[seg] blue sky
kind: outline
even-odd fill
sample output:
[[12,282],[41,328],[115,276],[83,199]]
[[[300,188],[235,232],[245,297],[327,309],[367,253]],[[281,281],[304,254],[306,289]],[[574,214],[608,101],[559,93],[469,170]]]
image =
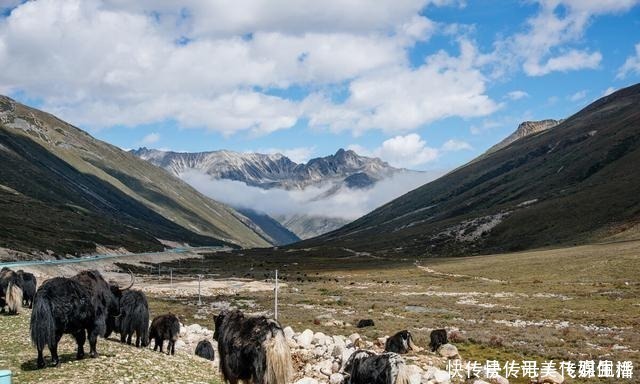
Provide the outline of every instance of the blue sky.
[[248,0],[233,2],[191,0],[180,2],[97,0],[40,0],[29,2],[0,0],[0,92],[58,115],[99,138],[123,148],[150,147],[182,151],[204,151],[220,149],[284,153],[297,161],[333,153],[341,147],[380,157],[394,165],[423,170],[447,170],[468,161],[512,132],[520,121],[567,117],[604,94],[640,81],[640,6],[637,0],[472,1],[438,0],[375,1],[349,0],[306,1]]

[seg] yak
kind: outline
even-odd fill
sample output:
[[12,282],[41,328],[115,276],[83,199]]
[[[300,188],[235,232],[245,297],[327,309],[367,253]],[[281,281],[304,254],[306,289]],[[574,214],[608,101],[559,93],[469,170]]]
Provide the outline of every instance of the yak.
[[38,368],[45,367],[45,362],[42,354],[45,344],[49,347],[53,364],[58,366],[57,346],[62,334],[72,334],[78,345],[77,358],[81,360],[84,356],[84,344],[88,335],[91,357],[98,357],[96,346],[98,336],[104,336],[107,329],[107,318],[117,316],[118,307],[116,297],[133,285],[133,274],[131,285],[125,289],[121,289],[116,285],[111,285],[107,283],[98,271],[83,271],[71,278],[56,278],[46,281],[36,292],[34,299],[30,328],[32,341],[38,350]]
[[448,343],[447,333],[445,329],[435,329],[437,330],[433,330],[430,334],[430,345],[432,352],[433,352],[437,351],[440,346]]
[[351,355],[345,364],[342,371],[345,377],[345,384],[409,384],[409,373],[403,358],[398,354],[391,352],[386,352],[379,355],[371,351],[363,350],[358,350]]
[[43,355],[45,344],[49,349],[53,366],[59,366],[57,347],[62,334],[72,334],[76,340],[77,346],[76,358],[81,360],[84,356],[84,344],[88,334],[91,357],[97,357],[96,344],[100,329],[96,314],[97,309],[93,302],[93,295],[89,288],[73,279],[61,277],[46,280],[37,291],[35,295],[30,324],[31,340],[38,350],[37,367],[42,368],[46,365]]
[[409,350],[419,351],[421,349],[413,343],[412,334],[407,330],[403,330],[390,337],[386,340],[385,347],[385,352],[392,352],[400,354],[405,354],[409,352]]
[[22,287],[23,283],[20,275],[13,271],[5,267],[0,273],[0,312],[4,312],[6,305],[9,314],[18,314],[22,303],[23,292]]
[[236,384],[240,381],[258,384],[281,384],[290,382],[292,375],[292,364],[291,353],[280,324],[276,321],[263,316],[257,317],[245,317],[241,311],[237,310],[232,311],[224,310],[218,315],[214,317],[215,328],[213,337],[218,343],[218,351],[220,362],[220,370],[226,383]]
[[23,306],[28,306],[26,307],[32,308],[33,303],[33,299],[35,295],[37,285],[37,281],[35,276],[31,273],[25,272],[20,270],[16,272],[20,277],[22,281],[23,296],[22,301]]
[[215,357],[215,355],[213,347],[210,341],[206,340],[201,340],[197,345],[195,351],[195,355],[196,355],[205,359],[213,361]]
[[136,336],[135,347],[146,347],[149,343],[149,311],[147,299],[143,292],[135,290],[128,290],[121,296],[119,304],[119,314],[115,320],[115,330],[121,334],[121,342],[131,345],[134,332]]
[[160,352],[163,352],[164,339],[168,340],[167,354],[175,355],[175,342],[177,341],[180,331],[180,323],[178,318],[173,314],[163,314],[165,315],[160,315],[154,318],[151,324],[148,337],[154,339],[154,352],[159,348]]

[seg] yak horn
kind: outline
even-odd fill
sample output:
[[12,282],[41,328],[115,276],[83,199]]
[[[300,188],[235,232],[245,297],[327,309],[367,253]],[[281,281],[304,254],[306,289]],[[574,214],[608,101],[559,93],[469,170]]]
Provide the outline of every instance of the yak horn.
[[133,274],[130,269],[128,269],[129,275],[130,273],[131,282],[129,286],[127,288],[121,289],[121,291],[125,291],[130,289],[134,285],[135,281],[135,278]]

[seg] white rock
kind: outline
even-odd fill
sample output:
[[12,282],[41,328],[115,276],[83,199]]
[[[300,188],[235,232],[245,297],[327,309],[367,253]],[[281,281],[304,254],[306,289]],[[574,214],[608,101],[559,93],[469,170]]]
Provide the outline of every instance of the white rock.
[[355,333],[349,336],[349,341],[350,339],[351,343],[355,343],[355,341],[361,338],[359,334],[357,333]]
[[324,345],[325,343],[326,336],[325,334],[321,332],[318,332],[313,335],[312,342],[314,344],[320,345]]
[[549,374],[542,376],[538,379],[538,383],[539,383],[562,384],[564,381],[564,377],[558,372],[549,372]]
[[509,380],[501,376],[497,375],[496,377],[490,378],[488,379],[491,384],[509,384]]
[[305,377],[294,383],[297,384],[318,384],[318,382],[317,380],[313,378]]
[[182,340],[177,340],[175,344],[175,348],[180,349],[182,349],[186,347],[186,343]]
[[415,365],[408,365],[406,369],[408,370],[409,378],[409,384],[419,384],[421,383],[422,375],[423,372],[421,368]]
[[316,357],[322,357],[327,351],[326,347],[322,346],[316,346],[313,352]]
[[332,336],[332,341],[334,345],[340,345],[338,346],[346,347],[345,339],[344,336]]
[[445,384],[450,382],[450,375],[447,371],[438,369],[434,372],[433,378],[436,383],[441,384]]
[[458,348],[451,344],[444,344],[438,349],[438,353],[442,356],[446,358],[453,359],[458,358],[460,357],[457,349]]
[[473,381],[473,384],[491,384],[487,382],[486,381],[478,379],[477,379]]
[[329,383],[332,384],[342,384],[344,381],[344,377],[342,374],[338,373],[334,373],[330,376],[329,381]]
[[343,345],[335,344],[332,349],[331,355],[334,357],[340,357],[342,356],[345,349],[345,348]]
[[307,329],[301,333],[297,338],[297,342],[301,347],[308,348],[311,344],[313,337],[313,333],[311,330]]
[[202,327],[198,324],[192,324],[186,327],[188,333],[201,333],[202,329]]
[[291,327],[289,326],[288,326],[284,328],[283,332],[287,340],[292,340],[295,333]]

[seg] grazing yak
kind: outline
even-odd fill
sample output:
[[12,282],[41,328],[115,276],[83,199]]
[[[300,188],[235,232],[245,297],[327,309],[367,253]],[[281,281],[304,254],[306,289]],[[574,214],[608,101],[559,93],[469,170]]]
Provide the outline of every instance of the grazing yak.
[[165,315],[160,315],[154,318],[151,324],[149,332],[149,338],[154,340],[154,352],[159,348],[160,352],[163,352],[163,348],[164,340],[168,340],[167,354],[175,355],[175,342],[177,341],[180,331],[180,323],[178,317],[172,314],[163,314]]
[[149,343],[149,338],[148,334],[149,328],[149,310],[146,296],[141,291],[133,290],[128,290],[122,294],[119,304],[119,314],[115,320],[115,330],[120,333],[120,338],[121,342],[131,345],[134,332],[136,336],[135,347],[146,347]]
[[363,328],[368,327],[375,326],[375,324],[373,320],[371,319],[362,319],[357,322],[357,328]]
[[58,344],[63,334],[72,334],[76,340],[78,348],[76,357],[81,360],[84,356],[84,344],[88,335],[90,347],[90,357],[98,357],[96,346],[98,336],[103,336],[107,328],[107,317],[116,317],[118,309],[116,297],[133,285],[133,275],[131,285],[124,289],[109,285],[98,271],[84,271],[71,278],[58,277],[48,280],[37,290],[33,303],[30,326],[31,339],[38,351],[38,368],[44,367],[43,349],[45,345],[49,347],[53,364],[57,366],[59,362],[57,351]]
[[37,281],[35,276],[31,273],[25,272],[20,270],[16,272],[20,277],[22,281],[23,296],[22,301],[23,305],[32,308],[33,303],[33,299],[35,295],[37,285]]
[[226,383],[236,384],[240,381],[258,384],[280,384],[289,383],[292,376],[292,364],[291,353],[280,324],[276,321],[263,316],[257,317],[245,317],[243,313],[237,310],[231,311],[226,310],[214,317],[215,327],[213,338],[218,342],[218,351],[220,362],[220,370]]
[[431,347],[432,352],[433,352],[437,351],[440,346],[448,343],[447,333],[445,329],[435,329],[437,330],[433,330],[430,334],[430,342],[429,346]]
[[195,355],[196,355],[205,359],[213,361],[215,357],[215,355],[213,347],[211,343],[207,340],[201,340],[197,345],[195,351]]
[[22,280],[20,275],[13,271],[5,267],[0,272],[0,312],[4,312],[6,305],[9,314],[18,314],[19,311],[22,305],[23,290],[22,289]]
[[342,371],[345,376],[345,384],[409,384],[409,373],[403,358],[398,354],[391,352],[386,352],[379,355],[371,351],[363,350],[358,350],[351,355],[344,366]]
[[386,340],[385,347],[385,352],[392,352],[400,354],[405,354],[409,352],[409,350],[418,351],[421,349],[413,343],[412,334],[407,330],[403,330],[390,337]]

